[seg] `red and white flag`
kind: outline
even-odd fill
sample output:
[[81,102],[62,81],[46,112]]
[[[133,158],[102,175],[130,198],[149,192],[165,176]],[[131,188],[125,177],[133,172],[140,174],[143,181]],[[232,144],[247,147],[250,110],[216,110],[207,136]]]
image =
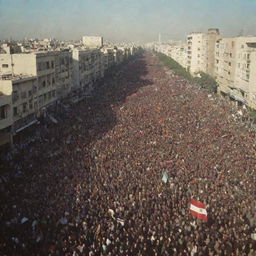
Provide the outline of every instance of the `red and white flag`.
[[195,217],[201,220],[207,221],[208,220],[206,208],[205,204],[201,202],[194,200],[196,199],[191,199],[190,204],[190,213]]

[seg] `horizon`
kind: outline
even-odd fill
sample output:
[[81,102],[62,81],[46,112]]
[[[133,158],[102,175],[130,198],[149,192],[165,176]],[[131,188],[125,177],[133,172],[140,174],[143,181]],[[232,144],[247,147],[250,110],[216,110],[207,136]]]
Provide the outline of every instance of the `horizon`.
[[60,0],[54,1],[46,0],[42,1],[36,0],[11,0],[7,2],[0,0],[0,40],[7,40],[11,38],[14,40],[21,40],[25,38],[55,38],[61,40],[80,40],[83,35],[90,35],[103,36],[104,41],[118,42],[128,42],[143,43],[157,41],[159,32],[162,37],[162,41],[173,40],[179,40],[184,41],[187,35],[194,31],[206,32],[208,28],[215,27],[219,29],[221,34],[226,37],[233,37],[240,34],[256,36],[256,1],[250,0],[228,0],[222,1],[218,0],[213,3],[209,0],[199,0],[195,2],[191,0],[183,0],[179,1],[169,0],[142,0],[138,1],[128,0],[119,1],[115,0],[77,0],[75,3],[70,0]]

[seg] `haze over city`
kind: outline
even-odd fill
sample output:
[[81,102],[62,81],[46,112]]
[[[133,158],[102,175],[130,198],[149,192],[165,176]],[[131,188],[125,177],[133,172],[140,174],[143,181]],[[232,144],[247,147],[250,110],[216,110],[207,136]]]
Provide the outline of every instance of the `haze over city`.
[[208,27],[218,27],[224,36],[236,36],[240,34],[251,35],[256,35],[256,24],[255,20],[256,6],[256,1],[252,0],[196,0],[123,0],[57,0],[53,1],[49,0],[7,0],[9,1],[0,0],[0,39],[47,38],[54,37],[62,40],[69,39],[79,39],[81,35],[85,34],[92,35],[102,35],[105,39],[120,42],[131,42],[142,43],[155,40],[160,32],[163,40],[173,39],[178,40],[184,40],[186,35],[193,31],[200,31],[205,32]]

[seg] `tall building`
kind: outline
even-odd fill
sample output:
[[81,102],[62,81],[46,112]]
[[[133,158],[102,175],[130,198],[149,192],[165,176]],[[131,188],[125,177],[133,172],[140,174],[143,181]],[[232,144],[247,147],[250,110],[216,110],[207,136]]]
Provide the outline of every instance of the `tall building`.
[[187,43],[188,47],[187,56],[187,66],[192,75],[194,75],[198,72],[204,72],[212,76],[214,76],[214,65],[215,61],[214,50],[216,41],[221,37],[219,34],[219,30],[217,29],[209,29],[207,33],[191,33],[191,34],[187,36]]
[[216,60],[215,67],[215,76],[217,81],[219,85],[219,92],[230,97],[243,104],[246,104],[254,108],[256,107],[256,91],[255,87],[256,83],[256,73],[255,69],[256,65],[256,37],[237,37],[233,38],[224,38],[217,41],[215,51]]

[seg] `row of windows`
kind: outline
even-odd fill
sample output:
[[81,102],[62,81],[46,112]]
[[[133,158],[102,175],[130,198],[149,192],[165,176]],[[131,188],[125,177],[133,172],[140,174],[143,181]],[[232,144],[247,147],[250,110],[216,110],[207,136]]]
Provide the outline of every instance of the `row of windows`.
[[53,61],[39,62],[37,65],[37,71],[42,71],[44,70],[53,69],[55,65],[54,66],[54,61],[52,60]]

